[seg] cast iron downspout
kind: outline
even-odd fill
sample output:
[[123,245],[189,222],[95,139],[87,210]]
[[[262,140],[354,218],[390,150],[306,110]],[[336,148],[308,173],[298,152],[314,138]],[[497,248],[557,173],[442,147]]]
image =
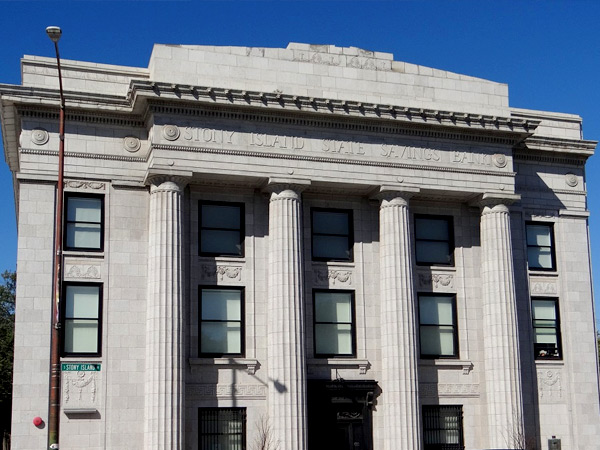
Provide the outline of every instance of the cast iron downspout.
[[[49,409],[48,420],[48,449],[59,449],[60,398],[61,379],[60,352],[61,325],[60,320],[60,300],[62,284],[62,248],[63,234],[62,230],[63,220],[63,201],[64,143],[65,115],[65,102],[63,92],[62,78],[58,45],[58,38],[54,39],[50,34],[49,30],[57,27],[48,27],[47,31],[54,43],[56,54],[59,84],[60,102],[59,125],[59,160],[57,190],[56,194],[55,229],[54,281],[53,286],[54,295],[52,305],[51,353],[50,358]],[[60,28],[57,34],[60,38]]]

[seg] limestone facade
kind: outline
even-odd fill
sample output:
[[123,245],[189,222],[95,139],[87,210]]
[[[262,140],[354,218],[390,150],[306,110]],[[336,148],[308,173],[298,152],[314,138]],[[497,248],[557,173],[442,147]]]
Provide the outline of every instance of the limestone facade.
[[[595,449],[600,433],[598,374],[591,281],[585,165],[597,142],[584,140],[578,115],[511,108],[505,84],[396,61],[391,54],[349,48],[291,43],[286,49],[155,45],[148,68],[121,67],[75,61],[62,61],[67,110],[65,174],[65,244],[63,267],[61,449],[255,449],[256,440],[266,436],[283,450],[356,449],[437,449],[444,439],[449,449],[518,449],[525,440],[532,449],[549,450],[549,439],[559,439],[563,450]],[[58,87],[55,61],[27,55],[22,61],[22,85],[0,84],[0,114],[6,159],[13,173],[19,234],[12,440],[14,449],[44,448],[47,430],[31,424],[35,415],[47,420],[50,316],[52,296],[54,203],[58,160]]]

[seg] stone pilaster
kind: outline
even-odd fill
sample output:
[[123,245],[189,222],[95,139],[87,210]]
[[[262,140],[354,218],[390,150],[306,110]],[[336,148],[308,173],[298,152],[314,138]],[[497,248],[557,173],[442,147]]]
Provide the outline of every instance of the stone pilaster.
[[306,450],[307,446],[305,328],[301,234],[301,187],[297,185],[279,183],[268,186],[271,193],[269,212],[269,258],[267,339],[268,351],[268,404],[269,418],[273,433],[274,441],[279,443],[279,448],[289,450]]
[[418,387],[416,304],[412,273],[413,263],[408,204],[408,200],[412,194],[408,192],[388,191],[378,195],[381,200],[380,211],[381,331],[382,370],[381,381],[383,406],[384,434],[384,450],[421,450],[421,428]]
[[495,449],[517,448],[515,438],[524,436],[521,376],[519,352],[514,273],[509,210],[505,203],[509,200],[492,198],[484,196],[481,218],[483,333],[488,429],[488,444],[486,448]]
[[151,179],[148,262],[148,296],[146,330],[146,364],[145,449],[178,450],[183,448],[183,400],[184,396],[183,369],[183,357],[184,341],[182,321],[183,300],[182,209],[182,195],[186,180],[179,177],[159,177]]

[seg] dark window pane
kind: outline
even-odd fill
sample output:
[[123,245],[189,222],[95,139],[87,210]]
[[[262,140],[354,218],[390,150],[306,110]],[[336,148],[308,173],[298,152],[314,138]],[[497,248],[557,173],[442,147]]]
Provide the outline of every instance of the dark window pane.
[[329,236],[321,236],[315,235],[313,238],[313,257],[318,258],[323,258],[345,260],[350,258],[350,250],[347,237]]
[[215,228],[236,230],[240,230],[241,220],[241,212],[239,206],[213,205],[202,205],[202,222],[201,226],[204,228]]
[[202,292],[202,320],[241,320],[241,291],[230,289],[222,290],[204,289]]
[[313,232],[320,234],[328,234],[349,235],[349,215],[345,212],[321,211],[313,211]]
[[201,328],[201,353],[210,354],[241,354],[241,326],[240,322],[203,322]]
[[315,324],[315,351],[317,354],[334,355],[353,355],[353,345],[352,326],[349,324]]
[[553,268],[552,251],[551,247],[528,247],[528,262],[530,268],[551,269]]
[[102,200],[98,198],[88,198],[68,197],[67,202],[67,221],[76,222],[88,222],[101,223],[101,216]]
[[201,252],[204,253],[226,254],[237,255],[241,255],[241,249],[240,235],[239,231],[213,230],[202,230],[201,241]]
[[101,245],[101,224],[70,223],[67,223],[66,232],[66,245],[70,248],[77,248],[100,249]]
[[430,263],[447,264],[451,262],[451,258],[449,244],[448,242],[422,241],[417,243],[416,251],[417,249],[416,255],[417,261],[421,263]]
[[246,447],[246,429],[246,412],[244,408],[199,408],[199,443],[198,448],[201,450],[244,450]]
[[449,230],[448,221],[445,219],[419,218],[415,218],[416,236],[417,239],[424,239],[445,241],[449,240]]

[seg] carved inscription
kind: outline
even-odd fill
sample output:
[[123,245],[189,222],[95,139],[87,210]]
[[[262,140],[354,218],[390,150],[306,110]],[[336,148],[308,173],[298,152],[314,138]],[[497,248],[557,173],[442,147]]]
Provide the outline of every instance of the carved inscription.
[[215,147],[236,149],[243,148],[267,151],[300,152],[318,153],[347,158],[370,158],[379,160],[411,162],[425,164],[502,169],[508,166],[507,156],[500,154],[485,153],[474,149],[469,149],[457,151],[456,147],[444,146],[438,148],[416,145],[400,145],[378,142],[364,142],[356,140],[314,139],[308,137],[279,134],[234,131],[211,128],[195,127],[183,127],[180,134],[177,126],[169,125],[163,128],[163,137],[168,140],[177,140],[195,145],[210,145]]

